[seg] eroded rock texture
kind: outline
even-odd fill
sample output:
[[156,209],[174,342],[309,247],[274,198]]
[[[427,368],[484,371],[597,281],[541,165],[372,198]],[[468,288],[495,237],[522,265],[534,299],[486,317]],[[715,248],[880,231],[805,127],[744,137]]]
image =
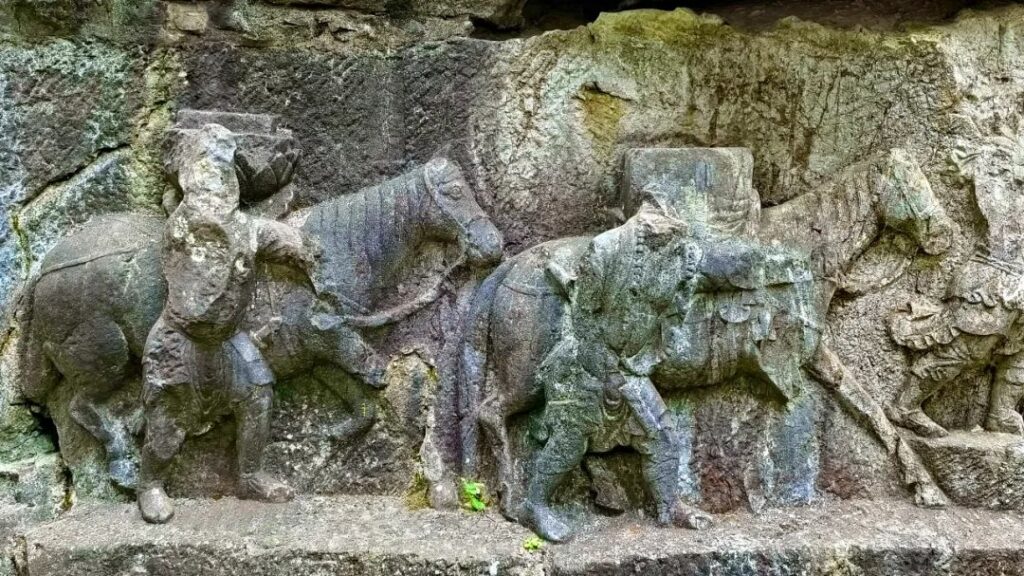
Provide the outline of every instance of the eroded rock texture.
[[[41,395],[25,387],[35,377],[20,353],[30,321],[30,286],[49,250],[98,215],[128,211],[162,223],[177,189],[165,172],[165,137],[181,109],[272,114],[302,152],[287,183],[268,172],[244,177],[288,186],[286,197],[258,209],[334,239],[340,216],[300,222],[443,157],[459,169],[479,208],[501,231],[505,258],[540,259],[534,281],[550,287],[545,263],[572,254],[524,252],[547,241],[603,233],[620,225],[639,204],[629,196],[626,151],[647,148],[749,148],[749,221],[740,233],[750,236],[775,213],[812,228],[832,228],[808,197],[834,199],[854,188],[841,178],[853,167],[874,166],[896,149],[903,164],[913,163],[953,225],[946,252],[908,241],[908,232],[883,225],[854,265],[814,276],[838,288],[820,314],[833,375],[809,381],[794,398],[743,378],[714,387],[660,387],[673,424],[691,432],[678,450],[685,465],[674,480],[689,500],[710,513],[800,505],[834,498],[912,499],[920,482],[905,471],[917,457],[947,497],[962,505],[1021,509],[1020,497],[1000,492],[1020,482],[1019,444],[1014,437],[984,437],[999,362],[986,355],[916,404],[936,426],[956,431],[948,438],[926,439],[909,432],[908,419],[879,412],[897,400],[929,345],[908,346],[888,319],[896,313],[918,322],[941,316],[975,253],[1001,261],[1019,260],[1024,234],[1024,9],[994,4],[967,10],[952,2],[862,3],[859,12],[822,3],[693,3],[704,16],[675,2],[602,2],[590,9],[537,0],[184,2],[108,0],[14,0],[0,9],[0,460],[11,463],[0,495],[55,515],[79,498],[130,499],[108,479],[107,449],[71,413],[76,389],[58,381]],[[381,358],[380,386],[368,386],[351,372],[307,365],[277,376],[265,466],[303,494],[407,495],[410,501],[457,506],[463,474],[485,482],[496,502],[517,500],[525,485],[503,486],[494,454],[470,433],[479,403],[457,378],[467,315],[492,266],[458,266],[466,238],[438,235],[426,239],[374,296],[373,307],[392,310],[429,293],[438,297],[384,327],[366,319],[358,332]],[[657,511],[638,475],[635,450],[585,457],[554,496],[555,507],[575,521],[598,509]],[[186,443],[167,483],[172,496],[232,494],[238,472],[232,460],[235,425],[229,417]],[[132,437],[128,460],[134,461],[144,427],[138,403],[142,370],[136,361],[102,411]],[[539,403],[506,414],[516,470],[526,475],[545,434]],[[292,269],[264,265],[255,297],[261,302],[305,302]],[[319,310],[303,316],[329,332],[342,321]],[[276,326],[269,312],[250,327]],[[992,335],[1019,339],[1009,328]],[[551,306],[563,306],[556,285]],[[1018,315],[1007,297],[999,305]]]

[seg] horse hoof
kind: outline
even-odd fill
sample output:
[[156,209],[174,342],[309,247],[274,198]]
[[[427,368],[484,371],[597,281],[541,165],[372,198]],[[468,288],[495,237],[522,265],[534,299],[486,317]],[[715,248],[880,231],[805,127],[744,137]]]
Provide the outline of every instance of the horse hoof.
[[944,428],[935,422],[920,409],[905,410],[895,407],[890,407],[887,411],[887,415],[892,422],[897,425],[908,429],[922,437],[933,438],[938,438],[948,436],[948,431]]
[[677,527],[695,530],[703,530],[711,528],[714,524],[713,517],[698,508],[682,503],[677,503],[672,512],[672,524]]
[[569,540],[572,535],[572,529],[566,524],[557,518],[549,507],[542,505],[533,505],[528,503],[524,506],[522,522],[535,531],[541,537],[548,541],[555,543],[561,543]]
[[985,423],[985,429],[991,432],[1004,433],[1016,435],[1024,435],[1024,419],[1018,412],[1008,410],[1001,414],[996,412],[990,413]]
[[138,496],[137,503],[142,517],[146,522],[154,524],[162,524],[166,523],[172,519],[174,515],[174,510],[173,503],[161,487],[151,487],[141,492]]
[[915,505],[923,508],[936,509],[946,508],[950,502],[946,496],[936,485],[929,483],[916,484],[914,498]]
[[271,503],[281,503],[291,501],[294,497],[294,490],[286,484],[264,473],[244,475],[239,481],[238,498],[254,500]]
[[108,471],[111,479],[117,487],[128,490],[136,490],[138,478],[137,471],[137,466],[130,460],[126,458],[122,458],[111,461],[108,466]]

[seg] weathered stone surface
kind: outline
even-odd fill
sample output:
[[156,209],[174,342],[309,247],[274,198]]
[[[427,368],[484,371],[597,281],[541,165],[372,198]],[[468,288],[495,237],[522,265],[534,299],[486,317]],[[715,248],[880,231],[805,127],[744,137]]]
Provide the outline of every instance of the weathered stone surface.
[[323,6],[333,6],[374,13],[382,13],[393,17],[430,16],[448,18],[462,17],[479,19],[492,25],[504,28],[514,27],[520,23],[522,18],[521,12],[526,0],[407,0],[384,2],[369,0],[269,0],[273,3],[286,5],[293,4],[309,4]]
[[[46,249],[97,213],[132,208],[156,209],[165,187],[159,161],[161,137],[175,108],[195,107],[279,115],[306,154],[293,186],[298,206],[309,206],[400,174],[440,153],[460,163],[482,206],[506,235],[508,256],[553,238],[604,231],[618,224],[624,153],[648,147],[746,147],[752,150],[750,186],[768,207],[824,187],[840,170],[897,147],[916,162],[958,227],[948,258],[926,257],[888,229],[862,258],[864,265],[828,279],[847,291],[826,315],[834,353],[845,367],[838,396],[813,385],[791,403],[745,381],[718,390],[680,391],[667,396],[676,418],[696,431],[686,452],[695,470],[684,482],[714,512],[788,505],[834,496],[907,497],[904,487],[921,484],[900,470],[907,431],[879,425],[877,406],[889,403],[907,379],[914,355],[893,345],[882,317],[918,296],[937,298],[977,246],[1010,260],[1021,248],[1020,103],[1024,90],[1020,7],[980,11],[929,26],[891,27],[909,13],[924,13],[939,2],[886,18],[885,31],[829,28],[792,19],[756,32],[682,10],[610,13],[583,27],[497,42],[467,39],[473,24],[507,26],[519,11],[518,2],[472,0],[440,3],[327,1],[311,10],[307,2],[242,2],[253,30],[225,30],[201,21],[212,3],[22,0],[1,7],[0,30],[7,39],[0,61],[0,231],[0,310],[11,313],[10,300]],[[387,389],[348,403],[313,378],[280,384],[268,465],[307,492],[401,494],[423,474],[450,503],[459,477],[458,398],[449,365],[464,312],[482,272],[455,274],[440,299],[391,329],[370,329],[366,337],[393,367]],[[996,494],[994,478],[1016,478],[1016,459],[971,441],[960,447],[920,444],[950,495],[967,503],[1003,507],[1016,496]],[[177,494],[230,493],[233,425],[227,421],[187,447],[174,487]],[[101,449],[69,416],[65,407],[51,410],[78,489],[110,496]],[[966,378],[933,397],[926,409],[940,424],[957,429],[984,425],[990,388]],[[0,410],[6,431],[0,451],[32,458],[50,442],[21,406]],[[382,306],[410,299],[454,258],[454,251],[431,246]],[[370,405],[380,418],[369,430],[341,443],[330,434]],[[0,340],[5,353],[0,399],[22,402],[6,356],[20,336],[17,325]],[[602,482],[597,500],[628,508],[648,505],[640,490],[602,500],[618,476],[593,469]],[[512,424],[517,440],[533,437],[536,413]],[[137,394],[130,383],[112,413],[122,416]],[[867,2],[863,23],[878,24],[877,2]],[[345,376],[327,375],[344,392],[354,385]],[[74,37],[74,41],[21,42],[51,35]],[[62,387],[53,398],[66,405],[74,390]],[[823,7],[811,1],[799,9],[811,17]],[[113,32],[135,14],[138,27]],[[773,4],[764,18],[773,20],[781,8]],[[852,414],[846,404],[867,398]],[[722,313],[737,319],[741,305]]]
[[1024,441],[1018,435],[975,431],[958,431],[942,438],[917,438],[912,442],[926,464],[934,473],[936,480],[955,501],[964,505],[1003,510],[1024,510]]
[[15,558],[26,576],[74,574],[84,576],[139,572],[180,575],[249,574],[268,576],[291,574],[403,574],[411,576],[442,574],[589,575],[645,574],[683,576],[714,573],[759,576],[861,574],[900,576],[1003,574],[1010,576],[1024,573],[1024,553],[1020,544],[1021,518],[998,513],[957,509],[939,512],[921,510],[904,503],[855,501],[823,504],[790,511],[775,511],[758,516],[735,514],[701,535],[672,529],[657,530],[630,516],[603,521],[569,545],[547,545],[533,554],[522,549],[529,533],[489,513],[410,511],[383,497],[304,498],[288,505],[262,506],[230,499],[183,503],[176,523],[165,527],[146,526],[129,505],[83,505],[54,523],[24,530],[26,545]]

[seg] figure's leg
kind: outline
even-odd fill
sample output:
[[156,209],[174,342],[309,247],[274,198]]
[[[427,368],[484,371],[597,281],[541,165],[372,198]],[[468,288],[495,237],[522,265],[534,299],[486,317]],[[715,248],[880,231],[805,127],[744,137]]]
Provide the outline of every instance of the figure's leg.
[[1024,435],[1024,421],[1018,409],[1024,394],[1024,353],[1018,353],[1002,361],[997,368],[990,394],[989,412],[984,426],[988,431]]
[[552,418],[553,428],[547,442],[538,456],[533,473],[528,481],[527,494],[520,520],[542,537],[553,542],[563,542],[571,536],[571,528],[556,517],[550,506],[550,501],[554,492],[568,474],[581,463],[586,452],[588,442],[583,428],[576,425],[572,418],[564,419]]
[[679,489],[679,471],[683,449],[671,414],[652,382],[647,377],[629,376],[621,391],[646,435],[633,441],[633,445],[642,456],[644,478],[656,505],[658,523],[663,526],[672,525],[694,529],[705,529],[712,524],[712,518],[698,508],[687,503],[681,497]]
[[904,484],[913,490],[916,504],[923,507],[938,508],[948,505],[948,500],[916,453],[901,437],[880,406],[867,392],[826,343],[822,341],[809,368],[813,375],[838,397],[839,402],[855,420],[872,431],[886,449],[887,453],[896,458]]
[[101,407],[105,405],[112,395],[123,387],[129,375],[130,354],[127,343],[119,326],[111,320],[104,318],[94,322],[84,324],[73,332],[57,355],[58,365],[74,391],[68,410],[73,419],[104,445],[111,479],[118,485],[125,488],[134,488],[137,480],[135,466],[130,457],[130,435],[124,423],[104,413]]
[[239,483],[237,496],[241,499],[251,499],[276,503],[290,501],[294,496],[294,491],[284,483],[263,472],[263,457],[270,430],[270,416],[273,393],[272,385],[258,385],[251,388],[247,397],[237,403],[235,412],[237,427],[236,447],[239,466]]
[[150,330],[143,358],[143,383],[142,402],[145,419],[145,439],[140,458],[140,475],[137,501],[143,518],[149,523],[165,523],[174,516],[173,504],[165,492],[164,483],[169,465],[182,446],[190,423],[193,418],[193,407],[189,380],[195,359],[192,344],[183,334],[171,328],[162,319]]
[[984,355],[986,350],[991,348],[990,342],[961,335],[947,345],[938,346],[913,363],[910,380],[899,393],[893,404],[887,407],[886,414],[893,423],[926,437],[940,437],[948,435],[948,431],[930,418],[923,410],[924,403],[960,374],[977,356]]
[[139,485],[137,499],[139,509],[145,522],[161,524],[168,522],[174,515],[173,503],[165,492],[164,483],[168,466],[180,449],[186,435],[175,417],[167,410],[164,395],[150,392],[146,410],[146,436],[141,456]]

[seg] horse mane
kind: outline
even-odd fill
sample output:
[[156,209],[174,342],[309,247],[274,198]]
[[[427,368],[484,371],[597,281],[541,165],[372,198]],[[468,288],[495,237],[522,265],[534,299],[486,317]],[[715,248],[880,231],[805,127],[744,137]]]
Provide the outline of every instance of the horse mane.
[[357,192],[321,202],[308,208],[302,227],[307,235],[317,243],[320,252],[318,265],[313,280],[318,292],[325,291],[338,297],[343,301],[355,299],[347,304],[358,313],[366,313],[359,306],[366,306],[369,302],[359,302],[358,291],[372,290],[374,282],[382,280],[422,240],[429,193],[421,169],[395,177],[380,184],[361,189]]
[[833,278],[845,272],[856,259],[866,250],[882,230],[876,206],[880,200],[879,191],[881,165],[889,156],[874,157],[846,168],[826,187],[813,193],[817,199],[818,214],[817,223],[821,233],[821,240],[812,251],[812,260],[818,273],[827,278]]

